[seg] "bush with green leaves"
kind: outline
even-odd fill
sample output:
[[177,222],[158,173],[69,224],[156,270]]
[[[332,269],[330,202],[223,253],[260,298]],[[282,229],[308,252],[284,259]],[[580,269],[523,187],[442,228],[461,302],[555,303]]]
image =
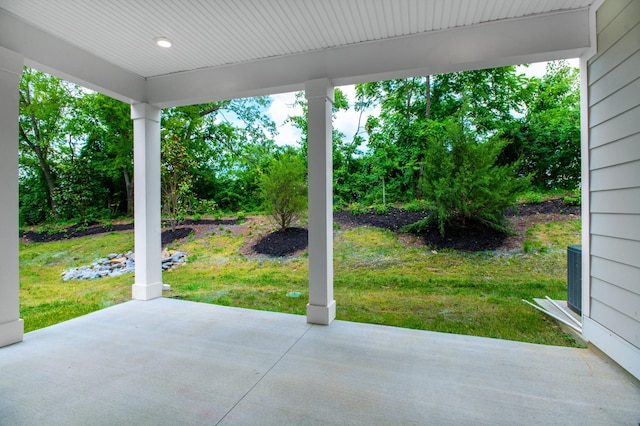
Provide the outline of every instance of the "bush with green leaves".
[[464,227],[473,221],[504,232],[507,231],[504,215],[505,209],[515,204],[519,193],[528,188],[530,178],[526,176],[516,177],[517,164],[497,165],[496,160],[508,142],[497,138],[490,138],[482,141],[458,119],[449,119],[442,123],[433,121],[429,125],[425,133],[427,139],[423,175],[420,183],[425,199],[433,208],[431,214],[424,220],[411,226],[413,231],[422,229],[431,223],[436,223],[441,234],[445,235],[446,231],[455,227]]
[[267,172],[262,175],[260,185],[264,203],[264,208],[282,230],[289,228],[307,208],[307,198],[306,169],[303,159],[292,150],[288,150],[277,159],[272,162]]

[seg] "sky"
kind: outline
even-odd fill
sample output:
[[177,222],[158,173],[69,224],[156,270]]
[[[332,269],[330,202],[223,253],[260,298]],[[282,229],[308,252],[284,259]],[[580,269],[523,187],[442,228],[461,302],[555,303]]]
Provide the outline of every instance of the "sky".
[[[300,115],[303,111],[298,107],[293,107],[295,100],[295,92],[271,95],[272,103],[267,111],[271,118],[276,124],[279,133],[275,138],[275,142],[279,145],[295,145],[300,138],[301,134],[299,130],[289,124],[284,123],[288,116]],[[351,140],[356,133],[358,126],[358,121],[360,113],[351,108],[347,111],[339,111],[336,115],[333,123],[334,127],[339,130],[344,134],[346,140]],[[528,65],[530,67],[518,67],[517,71],[523,73],[529,77],[535,76],[540,77],[545,74],[546,66],[546,62],[541,62]],[[350,106],[355,103],[355,88],[352,84],[348,86],[340,86],[340,88],[347,97]],[[364,114],[361,120],[361,125],[364,125],[369,114],[376,114],[380,111],[376,108]],[[579,67],[578,59],[569,59],[570,66]]]

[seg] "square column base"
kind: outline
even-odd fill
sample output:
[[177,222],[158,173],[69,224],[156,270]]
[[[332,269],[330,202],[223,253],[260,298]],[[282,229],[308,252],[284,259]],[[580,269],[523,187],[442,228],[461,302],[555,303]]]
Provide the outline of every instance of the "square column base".
[[328,306],[323,306],[307,304],[307,322],[313,324],[325,325],[329,325],[336,317],[336,303],[334,299]]
[[22,319],[17,320],[13,321],[2,324],[0,324],[0,347],[6,346],[23,341],[24,331],[24,323]]
[[162,283],[156,283],[152,284],[132,284],[132,298],[135,300],[144,300],[144,301],[162,297],[163,285]]

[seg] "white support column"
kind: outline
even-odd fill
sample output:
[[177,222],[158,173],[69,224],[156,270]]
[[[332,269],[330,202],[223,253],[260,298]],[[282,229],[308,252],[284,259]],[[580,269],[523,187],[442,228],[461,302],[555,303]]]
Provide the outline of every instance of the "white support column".
[[161,190],[160,153],[160,109],[148,104],[136,104],[131,106],[131,114],[134,125],[134,192],[135,246],[135,283],[132,287],[132,298],[138,300],[148,300],[161,297],[163,288],[162,279],[161,254]]
[[333,296],[333,221],[332,200],[333,194],[332,181],[332,106],[334,99],[334,87],[328,79],[319,79],[305,82],[305,91],[308,102],[308,163],[309,199],[308,203],[309,241],[309,302],[307,306],[307,323],[329,325],[336,317],[336,305]]
[[19,289],[18,182],[19,84],[25,59],[16,53],[0,47],[0,197],[1,201],[0,206],[0,347],[23,341],[24,328],[23,321],[20,317]]

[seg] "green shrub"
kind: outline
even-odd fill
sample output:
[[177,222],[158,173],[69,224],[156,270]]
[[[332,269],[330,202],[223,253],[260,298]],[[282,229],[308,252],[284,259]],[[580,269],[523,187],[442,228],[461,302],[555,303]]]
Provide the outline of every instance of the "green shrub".
[[386,205],[381,204],[377,204],[373,206],[373,210],[374,210],[376,214],[381,215],[387,215],[388,213],[388,209]]
[[306,169],[303,160],[292,150],[288,150],[278,159],[273,161],[268,171],[261,178],[260,185],[264,201],[264,208],[283,231],[298,219],[300,215],[307,207],[307,188],[305,179]]
[[212,215],[216,212],[217,208],[217,204],[214,200],[202,199],[196,199],[193,204],[193,211],[195,214],[206,215]]
[[358,203],[354,203],[350,208],[352,215],[356,216],[364,214],[368,211],[368,208]]
[[423,176],[421,182],[424,197],[433,207],[432,213],[424,220],[412,226],[413,230],[420,229],[431,223],[436,223],[442,236],[452,227],[465,227],[468,222],[477,221],[487,226],[506,232],[504,213],[506,208],[516,203],[518,194],[529,186],[530,177],[516,177],[516,164],[497,166],[496,160],[508,142],[497,138],[481,141],[458,120],[450,119],[443,123],[431,122],[426,132],[426,146]]
[[564,197],[563,201],[567,204],[574,206],[578,206],[581,205],[581,194],[579,193],[575,193],[577,194],[566,196]]
[[416,199],[408,203],[403,206],[403,209],[410,212],[422,212],[430,210],[431,207],[428,202],[424,200],[420,200]]
[[528,191],[521,195],[520,194],[519,200],[520,202],[528,204],[536,204],[541,203],[545,200],[544,199],[541,193],[532,191]]

